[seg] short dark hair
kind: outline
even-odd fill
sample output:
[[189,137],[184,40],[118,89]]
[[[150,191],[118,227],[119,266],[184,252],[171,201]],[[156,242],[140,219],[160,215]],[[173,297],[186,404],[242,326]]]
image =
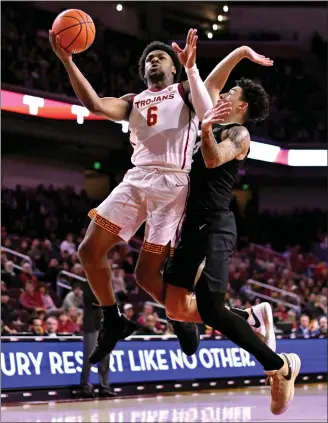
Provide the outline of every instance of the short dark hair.
[[179,82],[180,78],[182,67],[177,54],[172,47],[166,44],[159,41],[154,41],[147,46],[144,50],[139,60],[139,75],[142,81],[145,82],[145,60],[149,53],[155,50],[161,50],[166,52],[171,58],[176,69],[176,73],[174,76],[174,83]]
[[236,86],[238,86],[243,89],[242,96],[242,100],[248,103],[247,119],[248,121],[259,122],[264,120],[268,117],[269,113],[269,97],[267,93],[261,85],[257,83],[250,79],[242,78],[239,80],[235,81]]

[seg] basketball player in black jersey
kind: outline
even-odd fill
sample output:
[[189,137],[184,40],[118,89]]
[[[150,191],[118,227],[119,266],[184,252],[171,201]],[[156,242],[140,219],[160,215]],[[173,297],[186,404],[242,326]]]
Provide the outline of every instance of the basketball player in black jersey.
[[[201,136],[196,149],[190,177],[190,193],[186,213],[186,217],[179,242],[172,257],[167,262],[164,273],[165,284],[186,289],[191,292],[195,290],[198,311],[202,321],[207,325],[218,330],[236,344],[250,353],[262,364],[271,381],[271,410],[273,414],[281,414],[285,412],[294,395],[294,382],[300,370],[300,358],[295,354],[276,354],[254,333],[247,321],[248,313],[241,310],[231,311],[225,307],[224,302],[228,279],[228,266],[236,241],[236,226],[233,213],[229,209],[230,197],[239,168],[247,158],[250,148],[250,134],[243,124],[248,120],[261,121],[268,115],[268,97],[262,86],[248,79],[242,79],[226,94],[222,94],[218,103],[204,115],[201,130]],[[232,109],[223,122],[218,116],[223,102],[230,105]],[[194,283],[198,269],[205,257],[205,265],[195,288]],[[166,296],[166,313],[170,316],[170,302]]]

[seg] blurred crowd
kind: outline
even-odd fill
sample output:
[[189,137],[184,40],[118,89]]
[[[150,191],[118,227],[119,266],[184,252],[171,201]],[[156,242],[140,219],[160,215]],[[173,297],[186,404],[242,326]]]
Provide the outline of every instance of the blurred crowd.
[[[326,113],[326,104],[324,94],[326,90],[326,62],[325,58],[327,46],[318,34],[314,34],[311,43],[311,51],[304,55],[303,59],[282,60],[275,58],[275,66],[270,69],[256,66],[244,60],[233,73],[232,77],[247,76],[261,81],[271,97],[271,112],[268,121],[259,128],[251,128],[255,135],[269,137],[277,141],[300,142],[323,141],[327,139]],[[2,14],[2,58],[6,65],[2,70],[2,82],[75,97],[64,68],[51,50],[48,40],[48,31],[55,17],[52,13],[34,8],[29,5],[4,3]],[[118,96],[131,92],[139,92],[145,88],[139,78],[137,66],[138,59],[146,43],[133,37],[108,30],[100,22],[96,22],[97,31],[95,43],[88,51],[75,57],[75,61],[100,96]],[[204,78],[217,64],[216,59],[198,59],[198,65]]]
[[[60,189],[46,188],[41,185],[34,190],[25,190],[18,186],[16,190],[2,189],[2,231],[1,269],[2,336],[20,333],[55,337],[61,334],[81,334],[83,330],[83,287],[85,275],[77,254],[77,249],[84,236],[87,222],[87,211],[94,205],[85,192],[78,196],[72,188]],[[253,234],[244,234],[239,240],[230,264],[229,285],[226,301],[228,306],[247,308],[264,300],[265,296],[271,297],[277,332],[313,336],[327,335],[328,236],[320,232],[320,239],[313,237],[311,248],[305,249],[300,245],[288,245],[280,252],[274,251],[270,244],[259,245],[249,242]],[[122,242],[107,254],[112,270],[114,289],[121,312],[138,323],[137,335],[171,334],[163,309],[157,306],[147,294],[137,287],[134,270],[142,240],[136,237],[128,244]],[[268,216],[257,215],[258,225],[263,218],[262,226],[268,224]],[[201,327],[202,333],[217,335],[211,328]],[[256,285],[247,283],[249,279],[255,281]],[[286,219],[291,220],[293,216],[284,215]],[[257,282],[269,285],[263,288]],[[305,222],[309,221],[309,213],[305,218]],[[317,229],[313,221],[314,235]],[[14,255],[9,251],[14,251],[20,255]],[[275,291],[282,288],[284,292]],[[278,230],[273,226],[272,231]],[[266,236],[270,237],[268,230]]]

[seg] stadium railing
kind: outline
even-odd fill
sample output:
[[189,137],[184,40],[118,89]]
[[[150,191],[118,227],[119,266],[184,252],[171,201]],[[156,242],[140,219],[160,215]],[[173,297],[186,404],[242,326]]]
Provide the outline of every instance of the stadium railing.
[[[32,266],[32,261],[30,257],[26,255],[19,253],[6,247],[1,246],[1,251],[3,251],[7,253],[15,256],[18,257],[27,262]],[[21,270],[23,269],[22,266],[16,265],[18,264],[13,263],[14,268]]]
[[271,291],[280,293],[282,297],[286,297],[295,298],[296,304],[291,303],[287,301],[270,296],[254,290],[246,285],[244,291],[246,295],[253,295],[255,296],[277,304],[282,304],[291,309],[294,309],[299,316],[301,309],[301,300],[299,296],[286,290],[282,289],[250,279],[247,280],[247,284],[256,286],[260,288],[264,288]]

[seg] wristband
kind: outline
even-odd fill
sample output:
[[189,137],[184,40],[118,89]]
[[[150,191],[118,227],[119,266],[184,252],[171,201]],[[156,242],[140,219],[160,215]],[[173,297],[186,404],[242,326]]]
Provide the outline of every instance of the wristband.
[[198,69],[196,64],[194,64],[191,68],[187,68],[185,67],[186,74],[191,76],[196,75],[200,74],[199,73]]

